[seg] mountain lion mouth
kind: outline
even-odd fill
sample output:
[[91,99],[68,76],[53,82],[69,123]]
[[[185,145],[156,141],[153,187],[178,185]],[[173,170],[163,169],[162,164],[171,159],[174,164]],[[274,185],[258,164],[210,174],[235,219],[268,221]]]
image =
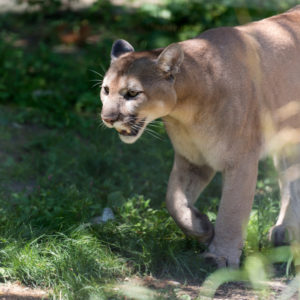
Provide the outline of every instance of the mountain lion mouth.
[[143,119],[137,123],[133,119],[129,124],[129,128],[125,130],[126,129],[116,130],[118,131],[120,135],[125,136],[129,136],[133,137],[138,135],[139,132],[144,126],[146,118]]

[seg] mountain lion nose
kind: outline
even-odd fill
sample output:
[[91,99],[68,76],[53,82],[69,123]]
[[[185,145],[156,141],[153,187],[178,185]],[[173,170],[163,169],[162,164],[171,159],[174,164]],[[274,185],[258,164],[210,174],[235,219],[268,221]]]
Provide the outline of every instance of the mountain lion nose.
[[112,115],[110,116],[102,116],[102,120],[106,122],[107,123],[111,124],[112,126],[118,119],[118,115]]

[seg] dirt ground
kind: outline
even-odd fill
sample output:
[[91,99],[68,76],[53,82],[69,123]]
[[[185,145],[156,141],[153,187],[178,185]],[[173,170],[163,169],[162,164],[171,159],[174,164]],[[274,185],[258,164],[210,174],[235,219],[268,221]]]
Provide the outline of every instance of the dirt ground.
[[[278,278],[266,283],[270,290],[270,294],[263,294],[253,290],[250,285],[246,282],[237,282],[227,283],[218,288],[213,299],[224,300],[230,299],[237,300],[243,300],[264,299],[273,300],[278,299],[282,292],[287,288],[287,284],[282,278]],[[175,292],[177,299],[188,299],[186,295],[187,295],[192,299],[196,299],[203,290],[200,285],[194,284],[182,284],[178,282],[170,280],[159,280],[149,276],[145,278],[142,282],[143,285],[156,290],[164,290],[169,289]],[[297,294],[288,299],[297,300],[299,299],[299,295]],[[202,299],[208,299],[210,298],[204,297]]]
[[[277,279],[268,283],[271,291],[269,295],[264,297],[263,295],[256,292],[246,283],[242,282],[228,283],[221,286],[217,291],[213,299],[222,300],[232,299],[235,300],[245,300],[264,299],[273,300],[277,299],[282,292],[288,285],[281,279]],[[155,291],[158,293],[162,291],[169,291],[169,299],[173,299],[174,295],[177,299],[188,299],[187,296],[191,299],[195,299],[201,291],[201,287],[199,285],[189,284],[182,284],[176,281],[157,279],[149,276],[142,279],[138,278],[132,278],[125,280],[132,284],[147,287]],[[44,300],[48,299],[48,291],[40,289],[34,289],[26,287],[18,283],[0,283],[0,300]],[[294,295],[290,300],[299,300],[298,295]]]
[[233,282],[224,284],[218,288],[213,298],[205,296],[203,286],[200,284],[182,283],[172,280],[162,279],[158,279],[151,276],[148,276],[143,278],[127,278],[124,283],[118,286],[117,290],[120,290],[122,294],[126,295],[128,298],[124,299],[133,299],[129,296],[140,293],[141,299],[166,299],[191,300],[195,299],[206,300],[212,299],[221,300],[233,299],[234,300],[250,300],[257,299],[264,300],[289,299],[294,300],[299,299],[299,294],[290,295],[286,294],[288,285],[282,278],[272,279],[272,281],[264,283],[265,289],[259,291],[252,288],[248,282]]
[[48,299],[48,292],[37,288],[34,289],[30,288],[24,286],[19,283],[0,283],[0,299],[3,300],[31,300],[44,299],[44,300]]
[[[0,12],[7,12],[9,11],[20,12],[24,11],[28,9],[28,7],[25,2],[21,5],[16,5],[16,1],[12,0],[0,0]],[[111,0],[112,3],[116,5],[123,5],[125,4],[132,7],[137,7],[141,5],[141,3],[156,4],[160,2],[160,0],[129,0],[131,1],[125,0]],[[79,0],[71,2],[67,0],[66,0],[65,1],[67,7],[71,7],[71,9],[79,9],[87,7],[93,4],[96,0]]]

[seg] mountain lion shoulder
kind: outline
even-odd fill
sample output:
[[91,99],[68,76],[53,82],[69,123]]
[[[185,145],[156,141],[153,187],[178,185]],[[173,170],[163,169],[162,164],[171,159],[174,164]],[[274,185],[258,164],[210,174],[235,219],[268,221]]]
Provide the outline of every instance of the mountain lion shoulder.
[[[122,141],[126,143],[134,143],[142,134],[147,124],[158,118],[162,118],[175,151],[173,168],[169,180],[166,201],[167,208],[177,224],[185,233],[209,244],[208,256],[214,257],[219,266],[238,266],[243,244],[244,233],[251,209],[256,185],[259,159],[267,153],[271,153],[279,172],[281,195],[281,210],[276,224],[272,229],[270,234],[274,243],[278,245],[300,240],[300,5],[285,13],[243,26],[225,27],[209,30],[193,39],[172,44],[165,48],[150,51],[136,52],[127,41],[119,40],[114,43],[111,52],[111,64],[104,78],[101,91],[101,99],[103,103],[101,117],[106,125],[117,130]],[[222,172],[223,178],[222,194],[215,226],[213,226],[205,214],[198,211],[193,205],[203,190],[217,172]]]

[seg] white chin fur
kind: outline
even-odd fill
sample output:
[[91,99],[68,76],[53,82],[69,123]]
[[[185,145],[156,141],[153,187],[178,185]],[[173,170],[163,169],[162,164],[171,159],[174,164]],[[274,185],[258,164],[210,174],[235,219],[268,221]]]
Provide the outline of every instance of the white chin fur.
[[119,136],[122,142],[129,144],[132,144],[133,143],[139,138],[137,134],[137,136],[127,136],[119,134]]

